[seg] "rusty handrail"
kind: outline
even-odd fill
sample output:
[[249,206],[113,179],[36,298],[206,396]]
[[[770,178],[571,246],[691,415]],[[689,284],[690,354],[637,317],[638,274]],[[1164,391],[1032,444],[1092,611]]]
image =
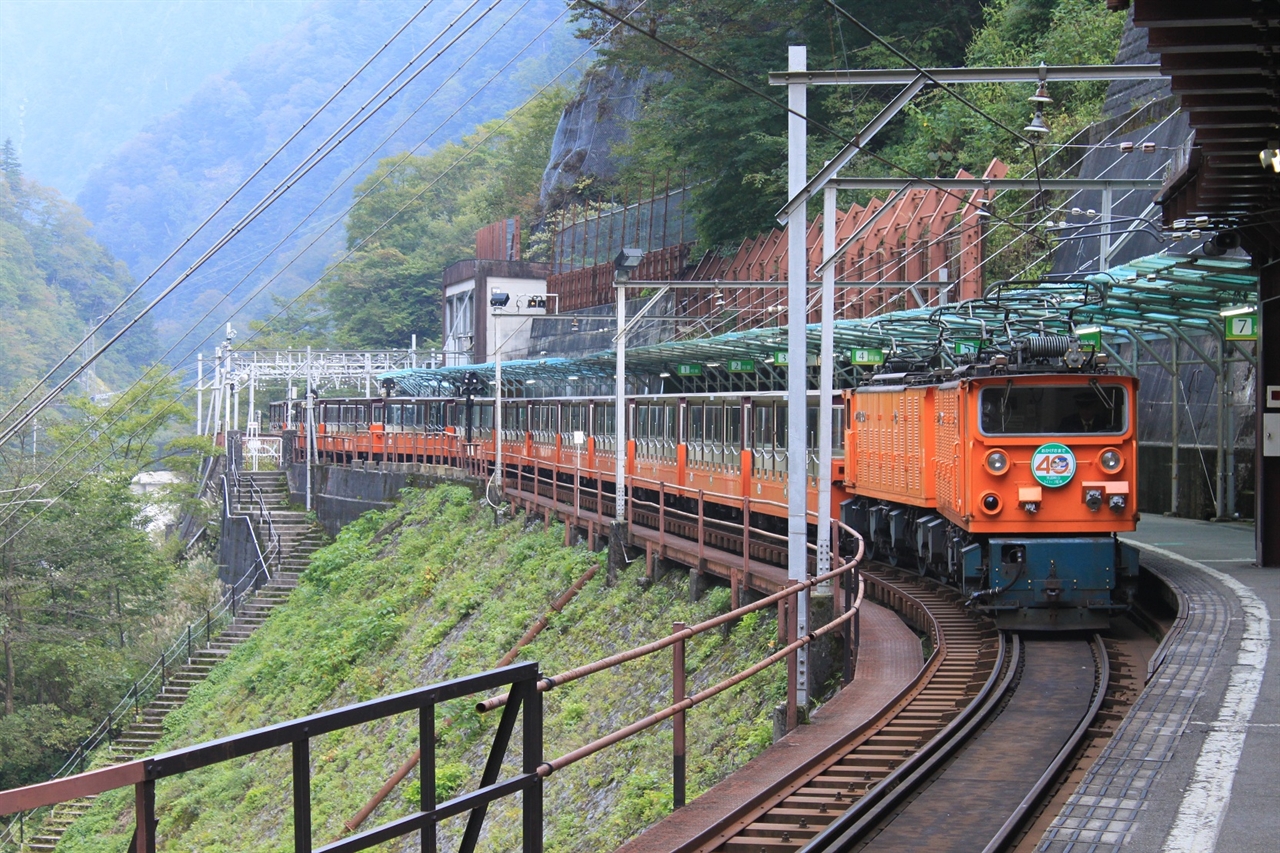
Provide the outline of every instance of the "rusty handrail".
[[[536,773],[543,778],[563,768],[693,707],[744,681],[785,658],[852,619],[859,612],[866,584],[860,576],[858,594],[853,606],[843,614],[805,636],[797,639],[751,667],[679,702],[551,761],[543,761]],[[678,632],[675,636],[679,637],[687,632]]]
[[[422,750],[420,746],[395,772],[356,815],[343,825],[348,832],[355,832],[377,807],[420,761]],[[541,615],[513,647],[498,661],[497,668],[502,668],[513,663],[520,650],[535,638],[548,624],[548,614]],[[599,565],[595,563],[549,606],[552,612],[559,613],[597,573]]]
[[[865,542],[855,531],[840,522],[840,527],[856,536],[859,542],[858,551],[847,563],[829,572],[793,584],[762,599],[649,643],[552,676],[540,678],[536,688],[541,692],[669,647],[680,641],[700,634],[813,587],[820,583],[853,571],[860,563],[865,551]],[[476,704],[477,713],[485,713],[504,706],[509,696],[499,696]],[[862,600],[863,588],[860,582],[858,602]]]

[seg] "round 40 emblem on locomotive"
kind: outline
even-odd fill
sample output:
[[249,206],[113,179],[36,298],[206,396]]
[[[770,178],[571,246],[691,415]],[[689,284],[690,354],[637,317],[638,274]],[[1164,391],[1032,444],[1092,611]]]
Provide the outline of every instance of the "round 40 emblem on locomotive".
[[1036,480],[1045,487],[1059,487],[1069,482],[1076,471],[1076,459],[1071,449],[1060,443],[1047,443],[1038,447],[1032,456],[1032,472]]

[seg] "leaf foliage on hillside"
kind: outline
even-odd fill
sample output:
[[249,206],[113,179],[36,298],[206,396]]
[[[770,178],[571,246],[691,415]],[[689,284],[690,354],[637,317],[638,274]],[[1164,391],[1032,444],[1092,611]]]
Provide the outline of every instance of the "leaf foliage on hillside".
[[[772,215],[786,202],[786,112],[777,105],[632,31],[619,34],[602,59],[635,73],[644,68],[664,72],[670,80],[653,86],[629,144],[622,152],[633,180],[670,166],[687,170],[699,183],[696,220],[700,239],[708,246],[726,245],[776,225]],[[902,63],[819,0],[743,0],[739,2],[691,3],[680,0],[660,0],[644,5],[638,25],[733,78],[785,104],[786,89],[768,86],[768,72],[786,70],[788,45],[806,45],[809,69],[898,66]],[[982,13],[980,0],[903,0],[895,3],[855,0],[840,5],[924,65],[959,64]],[[842,87],[811,88],[807,115],[848,139],[877,110],[883,93],[852,92]],[[841,146],[843,141],[811,130],[811,161],[819,164]],[[582,12],[583,37],[591,36],[614,23],[598,12]],[[613,0],[604,4],[624,13],[634,5]]]
[[[90,225],[79,209],[51,189],[25,178],[6,140],[4,180],[0,180],[0,365],[0,390],[10,390],[43,374],[83,336],[87,325],[113,307],[134,284],[126,267],[89,235]],[[100,361],[98,372],[107,381],[122,382],[137,373],[136,366],[154,357],[154,340],[149,324],[143,322]],[[122,322],[113,322],[107,329],[118,329]]]
[[[440,336],[441,274],[449,264],[475,255],[475,232],[492,221],[519,215],[527,228],[537,215],[538,188],[560,113],[571,92],[557,85],[503,118],[484,123],[457,143],[449,143],[424,156],[397,155],[380,160],[376,169],[352,191],[357,203],[345,220],[347,249],[352,257],[333,267],[315,296],[296,304],[276,322],[255,325],[268,340],[278,343],[315,343],[318,332],[333,346],[355,348],[406,348],[416,333],[421,343]],[[312,311],[324,318],[323,326],[306,318]]]
[[[181,746],[490,668],[559,594],[600,558],[582,548],[563,548],[560,529],[522,528],[523,515],[497,526],[466,489],[442,485],[426,492],[407,492],[400,507],[367,515],[345,528],[333,545],[317,554],[292,599],[195,690],[185,706],[168,717],[163,748]],[[670,810],[671,727],[662,726],[551,776],[546,784],[547,850],[594,851],[611,848]],[[167,849],[199,849],[211,853],[249,849],[283,849],[292,844],[287,755],[263,754],[164,782],[158,786],[160,831]],[[601,571],[520,656],[550,674],[667,634],[674,619],[694,623],[727,609],[728,590],[717,590],[690,604],[686,583],[677,576],[642,591],[632,573],[608,589]],[[311,741],[314,838],[329,841],[417,745],[417,719],[410,714]],[[671,694],[671,656],[662,653],[545,693],[545,756],[559,755],[664,706]],[[786,678],[779,666],[689,713],[689,787],[695,796],[770,743],[772,712]],[[477,715],[472,700],[458,700],[437,709],[437,794],[475,789],[498,715]],[[776,637],[772,610],[689,642],[690,691],[701,689],[765,656]],[[61,849],[83,853],[117,850],[130,830],[120,818],[132,795],[121,792],[101,800],[90,815],[73,826]],[[519,848],[519,803],[502,800],[490,807],[484,849]],[[416,770],[371,817],[365,829],[411,812],[421,782]],[[456,844],[463,824],[455,820],[444,825],[445,850]],[[518,757],[509,760],[503,773],[518,773]],[[413,849],[413,838],[392,849]]]
[[[777,225],[774,217],[786,196],[786,112],[780,107],[636,33],[620,34],[601,58],[636,75],[643,69],[664,72],[667,81],[653,85],[629,143],[614,152],[624,163],[621,181],[643,186],[646,175],[673,167],[686,170],[698,183],[694,198],[699,239],[708,248],[732,246]],[[839,5],[917,63],[926,67],[1111,63],[1125,20],[1094,0],[903,0],[895,3],[843,0]],[[787,68],[787,45],[807,45],[808,68],[902,68],[906,64],[820,0],[748,0],[744,2],[698,3],[667,0],[647,4],[636,16],[642,28],[777,101],[785,102],[785,89],[767,84],[767,73]],[[997,155],[1018,172],[1035,170],[1032,153],[1007,131],[937,88],[929,88],[879,134],[868,149],[875,155],[860,155],[843,173],[873,176],[902,176],[889,162],[919,176],[952,175],[961,167],[979,175]],[[900,87],[809,87],[809,174],[813,174],[888,102]],[[1062,143],[1099,116],[1106,84],[1054,84],[1047,120],[1054,132],[1049,141]],[[970,85],[962,92],[986,113],[1016,131],[1032,117],[1026,100],[1034,86]],[[613,21],[590,10],[580,15],[583,36],[595,36]],[[623,13],[633,5],[614,1],[605,4]],[[842,204],[867,201],[864,195],[842,198]],[[1044,145],[1035,154],[1042,163],[1049,155]]]

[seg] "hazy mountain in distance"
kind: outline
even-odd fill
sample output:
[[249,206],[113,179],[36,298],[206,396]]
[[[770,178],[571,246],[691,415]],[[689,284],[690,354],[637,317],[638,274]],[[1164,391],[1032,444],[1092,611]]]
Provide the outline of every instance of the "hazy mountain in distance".
[[74,198],[89,172],[149,122],[179,106],[211,74],[226,70],[260,45],[280,37],[306,10],[312,0],[1,0],[0,5],[0,139],[12,138],[27,175]]
[[[318,237],[315,247],[244,313],[259,317],[267,310],[269,293],[291,297],[313,282],[343,244],[341,220],[354,185],[375,166],[377,158],[418,146],[423,154],[520,104],[540,86],[568,66],[584,47],[574,39],[563,0],[504,0],[496,4],[466,0],[434,0],[401,38],[373,65],[166,270],[149,292],[168,282],[318,145],[416,53],[438,38],[419,65],[446,49],[408,88],[312,170],[157,311],[157,330],[166,344],[184,336],[189,325],[248,274],[233,302],[283,267],[285,257]],[[77,200],[95,226],[94,234],[141,279],[269,155],[424,3],[420,0],[318,0],[286,35],[254,51],[227,72],[210,78],[176,110],[148,124],[90,175]],[[253,271],[254,264],[319,204],[321,212],[288,241],[284,251]],[[474,100],[466,100],[522,48],[524,53]],[[215,310],[205,329],[225,319],[226,307]],[[481,20],[449,47],[463,26],[483,15]],[[407,124],[384,145],[382,140],[407,118]],[[461,13],[464,23],[448,30],[450,22]],[[548,24],[547,34],[525,49]]]

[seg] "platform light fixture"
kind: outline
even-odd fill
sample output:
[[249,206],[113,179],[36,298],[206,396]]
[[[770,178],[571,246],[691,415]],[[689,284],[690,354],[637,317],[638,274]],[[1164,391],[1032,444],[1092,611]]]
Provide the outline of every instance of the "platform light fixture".
[[1226,317],[1236,316],[1255,312],[1256,306],[1247,305],[1245,306],[1237,306],[1221,310],[1219,316]]

